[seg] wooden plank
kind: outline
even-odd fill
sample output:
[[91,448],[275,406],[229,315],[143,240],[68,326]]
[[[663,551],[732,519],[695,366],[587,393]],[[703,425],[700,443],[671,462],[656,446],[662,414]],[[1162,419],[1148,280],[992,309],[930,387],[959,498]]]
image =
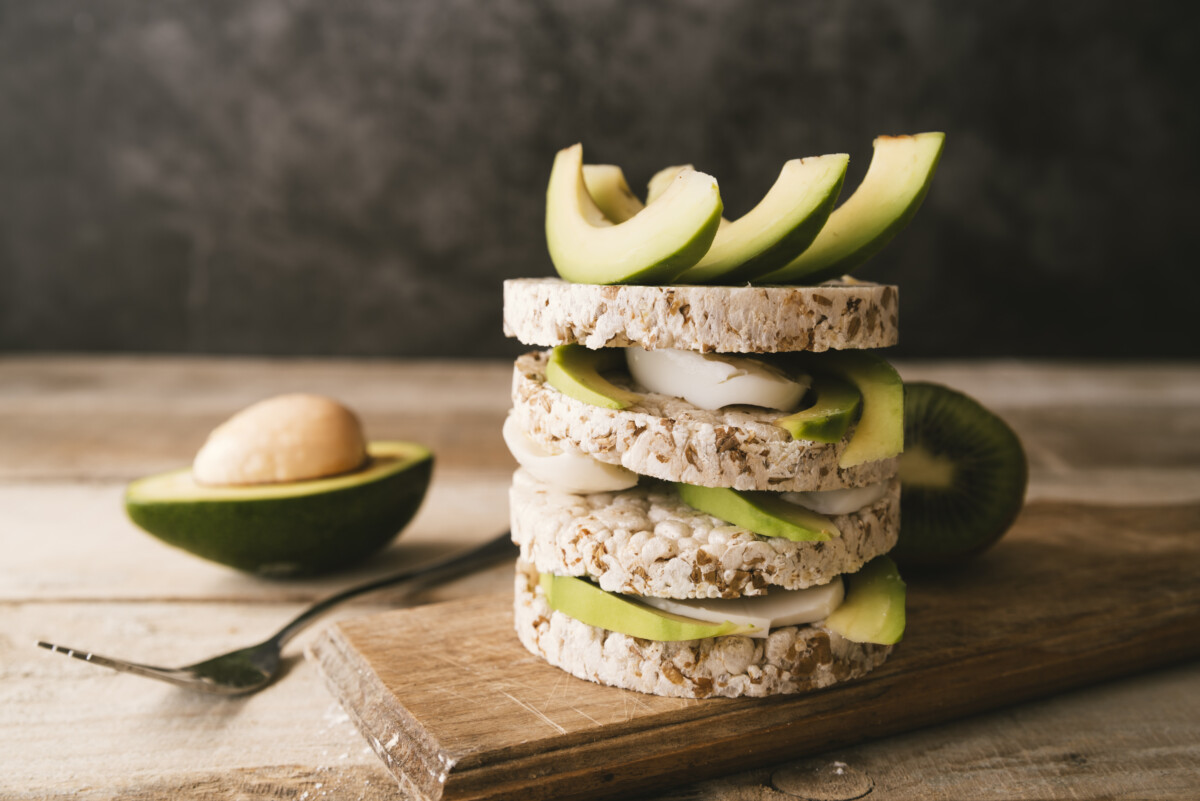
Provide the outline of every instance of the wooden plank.
[[893,659],[865,679],[810,695],[757,701],[688,701],[650,697],[576,680],[530,656],[512,636],[508,596],[466,600],[350,621],[331,628],[309,649],[338,697],[397,778],[423,797],[452,799],[583,798],[636,790],[738,770],[923,726],[1200,655],[1200,505],[1116,508],[1039,502],[1028,507],[1002,545],[962,572],[942,579],[910,579],[909,630]]
[[[1046,801],[1074,799],[1155,799],[1159,801],[1194,801],[1200,782],[1200,697],[1190,683],[1200,676],[1200,662],[1158,671],[891,737],[882,738],[769,767],[669,789],[654,801],[782,801],[786,798],[852,799],[869,787],[868,801]],[[855,777],[858,792],[838,793],[846,785],[835,781],[838,775]]]
[[208,359],[23,357],[0,358],[0,480],[40,481],[67,478],[122,481],[189,464],[210,430],[239,409],[265,397],[288,392],[314,392],[337,397],[359,413],[369,438],[415,439],[434,447],[441,470],[505,470],[512,465],[499,433],[509,402],[511,364],[496,362],[461,363],[409,361],[346,362],[327,360]]
[[[30,645],[37,637],[55,637],[163,663],[180,663],[229,649],[272,629],[306,601],[406,561],[441,552],[506,524],[503,503],[510,463],[495,432],[508,406],[509,363],[13,355],[0,355],[0,748],[0,797],[8,799],[307,798],[407,798],[306,662],[294,665],[284,681],[257,697],[231,703],[199,698],[47,653]],[[426,431],[442,458],[430,501],[412,529],[377,563],[325,579],[279,582],[244,576],[164,547],[129,526],[119,508],[121,481],[187,461],[210,424],[259,397],[296,388],[343,396],[384,436]],[[837,750],[783,767],[842,764],[871,778],[877,801],[943,799],[1194,798],[1200,777],[1200,662]],[[1120,504],[1200,501],[1200,464],[1192,463],[1200,404],[1200,364],[1099,365],[966,362],[900,364],[905,378],[936,380],[963,389],[1003,412],[1025,436],[1035,462],[1030,497]],[[665,792],[678,801],[780,801],[770,768],[695,784],[689,779]],[[431,590],[419,599],[460,597],[507,588],[510,578],[503,570]],[[405,598],[381,596],[345,615],[384,610]],[[459,502],[466,496],[491,498],[484,507]]]
[[[52,639],[154,664],[185,664],[262,639],[298,610],[295,604],[143,601],[137,602],[0,603],[0,799],[46,799],[283,798],[324,789],[328,798],[394,799],[396,785],[352,726],[344,711],[329,697],[316,670],[299,655],[316,632],[306,633],[284,653],[291,665],[283,680],[253,697],[229,699],[198,694],[69,659],[35,647],[36,639]],[[395,606],[378,605],[342,610],[341,616],[384,611]]]

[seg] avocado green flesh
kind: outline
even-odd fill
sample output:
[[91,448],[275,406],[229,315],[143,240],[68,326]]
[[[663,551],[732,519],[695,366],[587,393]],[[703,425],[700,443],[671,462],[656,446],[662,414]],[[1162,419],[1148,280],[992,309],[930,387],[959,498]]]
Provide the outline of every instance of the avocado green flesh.
[[646,200],[647,204],[652,203],[662,196],[680,174],[687,170],[693,170],[694,166],[690,164],[665,167],[652,176],[648,183]]
[[605,218],[613,223],[622,223],[635,216],[645,207],[629,187],[621,168],[615,165],[596,165],[584,164],[583,169],[584,181],[589,194]]
[[617,386],[603,377],[599,372],[618,367],[623,350],[617,349],[590,350],[580,345],[571,344],[554,347],[546,365],[546,381],[565,395],[592,405],[612,409],[625,409],[637,402],[641,396]]
[[134,481],[125,496],[126,511],[133,522],[162,541],[201,557],[245,571],[274,576],[309,575],[327,572],[356,562],[385,546],[409,523],[423,500],[431,475],[433,458],[429,450],[415,443],[377,442],[368,444],[369,463],[361,470],[329,478],[282,484],[211,487],[195,484],[187,468]]
[[807,408],[777,420],[775,424],[789,432],[793,439],[829,443],[840,442],[861,408],[862,396],[857,387],[845,380],[831,374],[815,373],[812,377],[812,392],[816,395],[813,404]]
[[692,171],[681,175],[661,197],[634,217],[616,226],[606,219],[588,192],[583,174],[582,147],[577,145],[557,153],[547,190],[546,225],[547,246],[556,269],[563,279],[577,283],[608,284],[628,283],[667,284],[702,258],[709,248],[721,218],[722,205],[716,182],[708,175]]
[[729,622],[719,623],[698,620],[655,609],[623,596],[606,592],[588,581],[578,578],[542,573],[539,577],[539,583],[551,608],[588,625],[644,639],[659,641],[686,641],[748,632],[755,629],[751,624],[745,626]]
[[846,468],[893,457],[902,452],[904,444],[904,384],[897,371],[886,361],[870,352],[858,350],[846,350],[807,354],[794,354],[793,359],[796,363],[813,371],[827,371],[853,384],[862,396],[862,411],[850,439],[839,460],[839,467]]
[[888,645],[898,642],[903,634],[906,622],[905,602],[906,588],[893,561],[885,555],[872,560],[857,573],[843,576],[847,586],[847,593],[842,605],[826,618],[825,627],[854,642]]
[[742,217],[719,228],[710,249],[698,263],[678,277],[677,282],[700,284],[739,284],[748,282],[785,265],[809,247],[825,224],[841,191],[848,160],[845,153],[787,161],[774,184],[757,206]]
[[761,283],[793,284],[798,283],[814,284],[850,273],[880,250],[911,221],[928,191],[943,149],[944,133],[932,132],[910,136],[876,138],[873,157],[863,182],[851,197],[833,212],[810,246],[791,262],[759,279]]
[[728,488],[712,488],[676,482],[675,487],[682,501],[690,507],[765,537],[777,537],[797,542],[825,541],[840,536],[840,531],[830,518],[781,499],[776,493],[765,491],[740,491]]

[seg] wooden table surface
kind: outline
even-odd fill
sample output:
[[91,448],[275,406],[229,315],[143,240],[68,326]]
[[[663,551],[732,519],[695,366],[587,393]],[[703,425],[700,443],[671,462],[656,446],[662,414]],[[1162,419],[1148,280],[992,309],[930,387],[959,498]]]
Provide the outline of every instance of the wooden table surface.
[[[88,665],[34,648],[39,638],[156,664],[185,664],[263,638],[308,603],[339,588],[489,537],[507,526],[506,491],[513,467],[498,433],[508,405],[509,365],[501,363],[294,361],[162,358],[6,356],[0,367],[0,798],[225,798],[366,799],[403,798],[396,783],[300,654],[315,628],[290,646],[291,669],[278,684],[242,700],[210,698]],[[367,566],[332,577],[286,582],[251,578],[171,549],[137,530],[121,512],[122,487],[135,477],[188,463],[210,429],[234,411],[267,395],[300,390],[331,394],[358,409],[372,438],[410,438],[434,447],[439,460],[430,494],[418,518],[394,546]],[[918,799],[1195,798],[1200,782],[1200,664],[1185,664],[989,714],[830,752],[822,756],[678,789],[659,798],[724,801],[805,797],[848,799],[869,791],[873,801]],[[898,364],[905,378],[940,381],[970,393],[1005,416],[1023,437],[1031,460],[1030,498],[1155,506],[1200,503],[1200,365],[1088,365],[989,363]],[[503,566],[412,597],[390,592],[347,608],[330,619],[508,588],[511,569]]]

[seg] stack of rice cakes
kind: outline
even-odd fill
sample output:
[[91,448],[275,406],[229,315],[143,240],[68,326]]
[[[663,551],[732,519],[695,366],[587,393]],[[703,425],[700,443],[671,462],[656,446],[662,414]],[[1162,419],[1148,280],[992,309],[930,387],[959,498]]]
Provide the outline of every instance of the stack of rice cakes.
[[[601,492],[564,489],[553,475],[538,478],[525,468],[517,470],[511,491],[512,534],[521,551],[515,586],[515,629],[526,649],[581,679],[643,692],[677,697],[760,696],[808,691],[862,676],[886,660],[893,646],[848,640],[819,622],[774,627],[755,636],[733,635],[665,642],[636,637],[585,623],[550,607],[539,574],[582,577],[605,591],[630,598],[733,599],[829,585],[891,549],[898,539],[900,491],[896,456],[844,467],[839,464],[855,429],[833,444],[799,440],[775,423],[788,412],[741,405],[706,411],[672,395],[646,391],[620,368],[604,377],[637,395],[625,409],[606,408],[571,397],[546,381],[549,350],[523,354],[515,363],[510,427],[547,454],[585,455],[616,471],[633,471],[636,487]],[[547,279],[509,279],[504,286],[505,333],[528,345],[550,347],[675,349],[704,353],[755,354],[882,348],[897,342],[898,295],[895,287],[850,281],[806,287],[602,286]],[[671,481],[708,487],[807,493],[873,487],[868,504],[847,513],[830,515],[841,536],[809,543],[759,535],[686,505]]]

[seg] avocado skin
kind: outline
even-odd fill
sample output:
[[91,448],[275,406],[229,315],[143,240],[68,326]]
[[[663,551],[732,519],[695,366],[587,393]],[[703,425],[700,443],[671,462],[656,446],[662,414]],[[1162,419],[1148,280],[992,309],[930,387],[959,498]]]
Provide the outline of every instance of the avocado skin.
[[410,522],[422,502],[432,474],[433,456],[427,453],[408,467],[361,484],[296,497],[224,500],[139,501],[126,496],[126,512],[133,522],[159,540],[198,556],[242,571],[275,577],[299,577],[332,572],[359,561],[385,547]]

